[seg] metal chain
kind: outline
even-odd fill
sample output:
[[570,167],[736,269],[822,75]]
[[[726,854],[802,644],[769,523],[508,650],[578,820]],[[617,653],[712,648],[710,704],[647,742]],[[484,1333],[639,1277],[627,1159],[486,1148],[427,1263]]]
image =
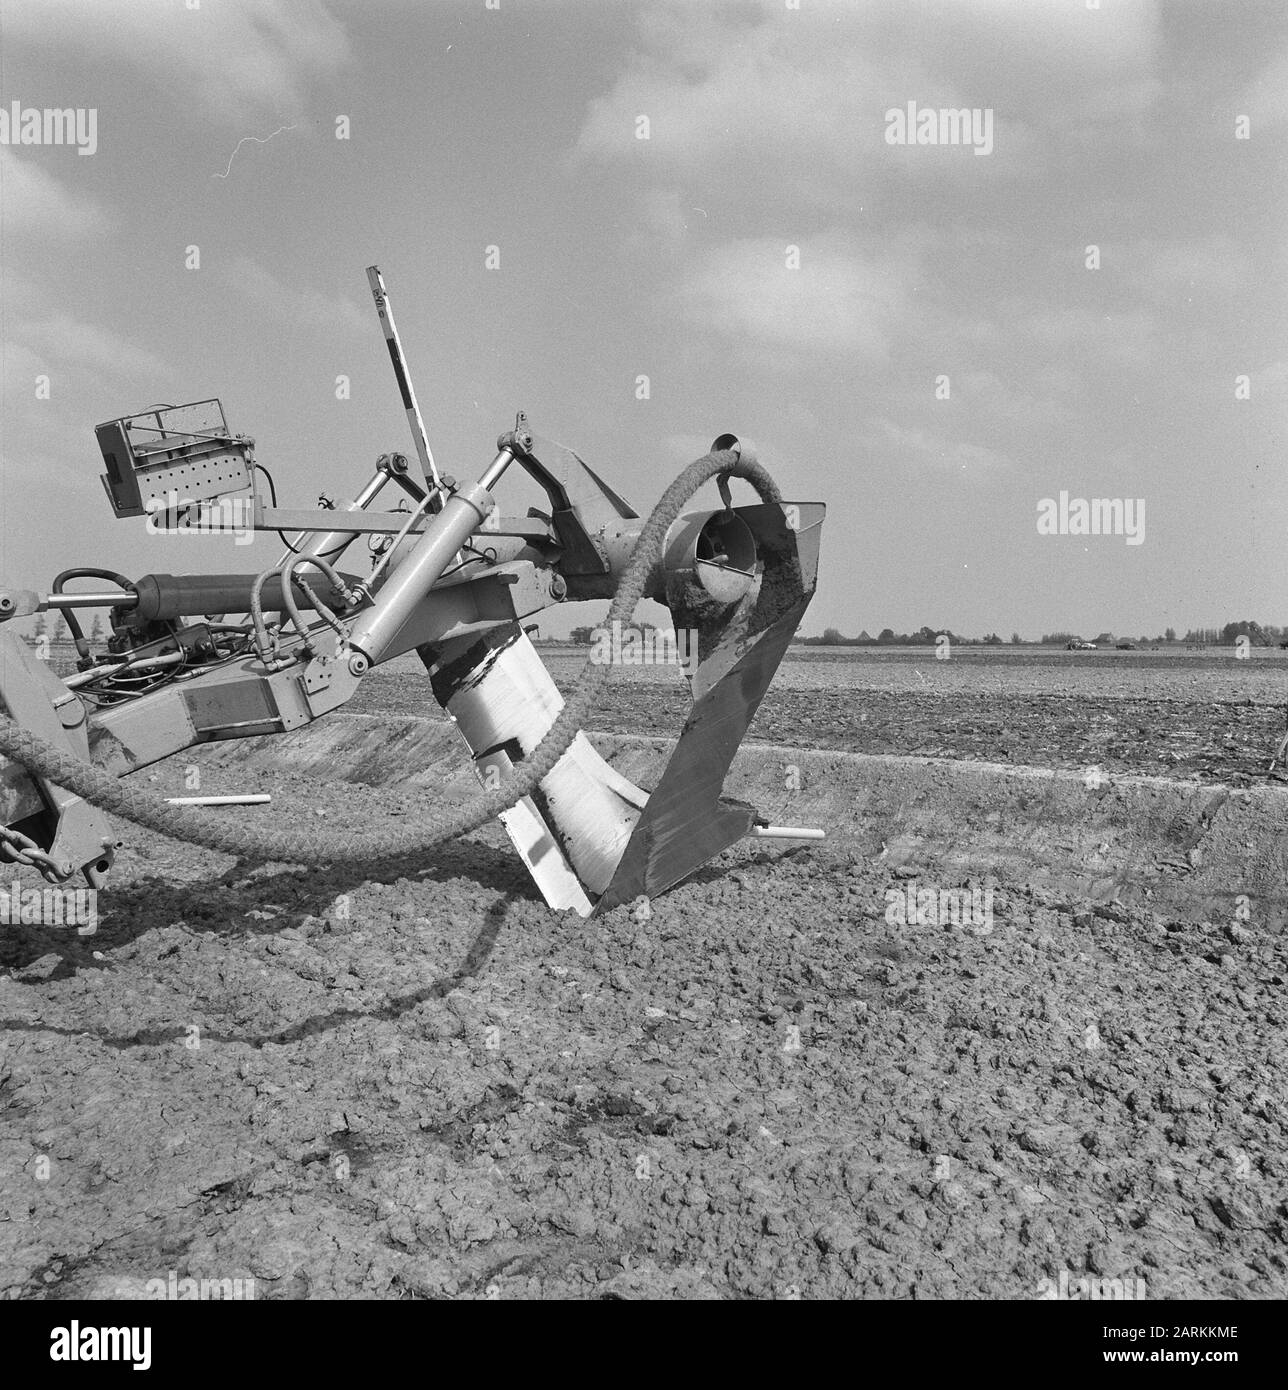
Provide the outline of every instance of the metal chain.
[[0,859],[25,866],[37,868],[48,882],[61,883],[68,875],[61,874],[52,855],[38,846],[34,840],[13,828],[0,826]]

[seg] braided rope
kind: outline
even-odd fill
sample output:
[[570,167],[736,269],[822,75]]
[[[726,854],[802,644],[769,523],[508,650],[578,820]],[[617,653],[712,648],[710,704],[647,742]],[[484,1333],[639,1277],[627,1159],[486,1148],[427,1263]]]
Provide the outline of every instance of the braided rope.
[[[495,790],[481,794],[456,811],[416,824],[355,834],[239,825],[230,821],[208,819],[193,809],[172,806],[159,794],[134,787],[19,726],[6,715],[0,715],[0,753],[106,811],[168,837],[254,861],[337,864],[366,861],[421,852],[475,830],[531,793],[569,748],[611,674],[612,666],[587,660],[562,711],[530,757]],[[642,528],[605,622],[628,623],[661,556],[666,534],[686,503],[711,478],[730,474],[748,480],[766,503],[780,503],[781,496],[770,474],[754,459],[742,460],[732,449],[710,453],[690,464],[667,489]]]

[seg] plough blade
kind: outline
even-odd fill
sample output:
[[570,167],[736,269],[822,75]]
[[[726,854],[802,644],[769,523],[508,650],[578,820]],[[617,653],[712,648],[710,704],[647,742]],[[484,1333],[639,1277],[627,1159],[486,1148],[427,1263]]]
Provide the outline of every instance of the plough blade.
[[[500,818],[549,905],[585,916],[667,890],[754,828],[758,814],[753,806],[720,796],[730,765],[811,599],[817,577],[818,535],[824,508],[818,504],[777,504],[734,509],[755,542],[755,559],[739,599],[728,601],[727,576],[704,582],[694,566],[667,574],[666,596],[678,632],[691,636],[683,647],[700,658],[685,669],[696,699],[656,790],[646,793],[617,773],[580,734],[535,790]],[[436,696],[471,749],[480,781],[493,787],[537,748],[564,705],[561,695],[518,623],[498,626],[447,651],[422,651]],[[678,535],[692,535],[694,519],[681,519]],[[720,526],[735,526],[719,515]]]
[[736,841],[749,834],[758,813],[751,805],[720,796],[724,781],[736,753],[807,606],[806,598],[771,626],[695,704],[659,783],[651,794],[627,844],[614,878],[598,902],[596,911],[604,911],[642,896],[654,897],[672,887]]
[[817,579],[818,543],[824,508],[818,504],[778,504],[732,509],[755,540],[757,558],[754,579],[743,598],[732,606],[714,604],[701,587],[683,578],[668,582],[667,597],[677,632],[695,633],[699,662],[688,673],[695,700],[678,742],[631,835],[611,883],[599,899],[596,911],[665,892],[750,831],[758,815],[751,805],[720,796],[730,766],[813,595]]

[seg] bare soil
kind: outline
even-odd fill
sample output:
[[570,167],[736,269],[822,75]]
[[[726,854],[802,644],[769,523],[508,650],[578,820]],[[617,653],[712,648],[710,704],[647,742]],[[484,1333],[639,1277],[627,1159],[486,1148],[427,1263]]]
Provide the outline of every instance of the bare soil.
[[[937,885],[994,888],[991,928],[887,922],[887,890],[906,888],[906,871],[826,845],[768,851],[747,842],[659,901],[589,921],[545,909],[497,827],[435,856],[349,870],[257,869],[122,826],[130,846],[100,899],[99,931],[0,927],[0,1292],[22,1298],[142,1295],[153,1278],[254,1278],[256,1297],[1033,1298],[1063,1271],[1145,1281],[1149,1297],[1280,1298],[1288,1291],[1288,1078],[1284,1059],[1286,939],[1251,920],[1182,923],[1137,907],[1056,897],[1018,881],[941,878]],[[1138,714],[1096,746],[1097,710],[1013,695],[988,716],[973,711],[980,747],[1039,760],[1016,730],[1031,726],[1056,756],[1150,767]],[[772,691],[755,733],[904,750],[919,722],[897,712],[907,693],[847,700],[786,687]],[[424,793],[281,775],[270,807],[224,812],[264,823],[313,815],[342,828],[425,812]],[[635,684],[599,717],[619,730],[675,732],[654,688]],[[157,790],[182,793],[184,765],[202,766],[202,791],[245,790],[235,764],[191,753],[149,773]],[[945,694],[923,743],[962,737]],[[429,712],[424,679],[403,691],[400,712]],[[397,673],[363,687],[365,702],[397,697]]]
[[[748,739],[799,747],[866,753],[933,756],[1048,767],[1081,768],[1203,779],[1240,787],[1288,780],[1282,764],[1269,768],[1270,757],[1288,727],[1288,653],[1266,652],[1251,660],[1210,654],[1127,652],[990,655],[969,649],[941,662],[928,649],[888,652],[857,648],[849,654],[793,648],[749,731]],[[682,725],[690,703],[685,684],[674,666],[620,669],[587,726],[593,730],[673,737]],[[372,674],[347,708],[356,713],[396,713],[440,717],[418,661],[406,657]],[[566,691],[587,657],[571,647],[545,657],[558,684]]]

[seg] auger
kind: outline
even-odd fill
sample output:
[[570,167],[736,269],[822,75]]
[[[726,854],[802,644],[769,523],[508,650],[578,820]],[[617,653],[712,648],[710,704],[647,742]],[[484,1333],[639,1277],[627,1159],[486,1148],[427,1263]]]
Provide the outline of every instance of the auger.
[[[521,412],[475,483],[459,483],[434,461],[380,272],[367,274],[413,435],[420,476],[400,452],[385,453],[346,509],[287,510],[248,436],[231,432],[218,399],[159,407],[97,426],[104,485],[117,518],[147,517],[149,529],[278,531],[288,549],[276,566],[261,573],[127,576],[93,566],[64,570],[47,593],[0,588],[0,622],[45,611],[64,612],[78,652],[77,672],[60,679],[20,636],[0,628],[0,857],[38,868],[50,882],[64,882],[79,869],[93,888],[102,885],[118,845],[107,811],[173,836],[244,857],[292,862],[356,862],[426,849],[498,816],[550,907],[586,914],[665,891],[744,835],[816,839],[822,831],[769,826],[751,805],[722,796],[725,775],[815,590],[823,504],[785,501],[746,443],[726,433],[673,483],[645,520],[571,450],[535,434]],[[129,774],[197,743],[291,732],[344,706],[372,667],[413,651],[424,665],[434,697],[456,724],[484,790],[468,808],[411,824],[346,835],[217,821],[129,784]],[[591,659],[566,704],[524,629],[525,620],[556,603],[612,598],[605,630],[619,635],[645,595],[666,604],[683,642],[693,707],[657,785],[647,793],[616,772],[594,749],[580,727],[614,665]],[[520,517],[497,516],[494,489],[516,464],[539,484],[549,505]],[[92,651],[76,615],[91,608],[108,610],[111,632],[104,650]],[[692,495],[709,479],[720,487],[721,508],[680,514]],[[361,536],[373,554],[366,576],[340,565]],[[730,477],[751,482],[761,501],[732,505]],[[402,511],[371,506],[389,487],[403,497]],[[77,593],[66,586],[85,579],[109,586]]]

